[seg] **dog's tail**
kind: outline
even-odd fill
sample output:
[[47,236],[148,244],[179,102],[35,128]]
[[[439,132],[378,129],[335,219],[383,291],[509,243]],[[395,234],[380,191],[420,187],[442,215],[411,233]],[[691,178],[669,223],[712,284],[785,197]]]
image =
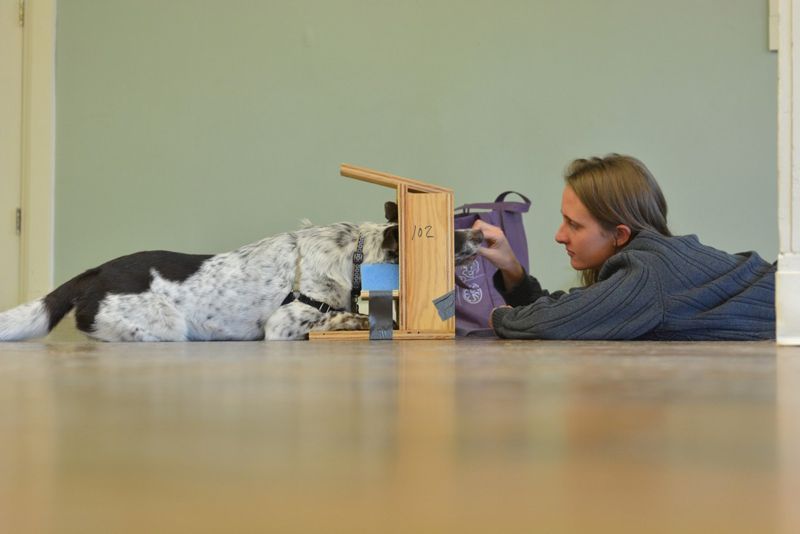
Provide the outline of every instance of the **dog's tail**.
[[74,306],[75,301],[83,292],[86,285],[97,273],[97,269],[93,269],[74,278],[60,286],[46,296],[42,298],[22,304],[5,312],[0,313],[0,341],[20,341],[44,336],[52,330]]

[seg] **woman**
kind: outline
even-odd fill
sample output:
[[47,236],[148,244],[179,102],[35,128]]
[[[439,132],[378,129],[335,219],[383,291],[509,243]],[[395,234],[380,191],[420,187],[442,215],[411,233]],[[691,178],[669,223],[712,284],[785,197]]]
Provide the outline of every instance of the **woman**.
[[508,338],[545,339],[742,340],[775,339],[774,286],[775,266],[765,261],[754,252],[732,255],[701,244],[695,235],[672,237],[666,222],[667,206],[659,185],[642,162],[629,156],[612,154],[607,157],[575,160],[567,169],[561,209],[563,220],[555,236],[556,241],[565,246],[573,268],[582,271],[583,288],[550,293],[524,271],[500,229],[479,220],[472,227],[483,231],[487,244],[479,252],[499,269],[493,282],[509,306],[494,309],[489,322],[499,336]]

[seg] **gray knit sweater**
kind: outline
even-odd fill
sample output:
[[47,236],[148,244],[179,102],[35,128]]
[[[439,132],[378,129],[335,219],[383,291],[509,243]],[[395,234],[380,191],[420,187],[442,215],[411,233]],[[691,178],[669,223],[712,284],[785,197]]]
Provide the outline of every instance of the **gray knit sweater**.
[[753,252],[732,255],[701,244],[696,236],[666,237],[651,231],[642,231],[620,252],[608,259],[599,272],[598,282],[588,287],[550,293],[542,289],[535,277],[529,276],[510,291],[505,290],[500,273],[495,274],[494,284],[512,308],[497,308],[492,315],[493,326],[499,337],[533,339],[570,339],[719,340],[746,340],[775,339],[774,285],[775,267]]

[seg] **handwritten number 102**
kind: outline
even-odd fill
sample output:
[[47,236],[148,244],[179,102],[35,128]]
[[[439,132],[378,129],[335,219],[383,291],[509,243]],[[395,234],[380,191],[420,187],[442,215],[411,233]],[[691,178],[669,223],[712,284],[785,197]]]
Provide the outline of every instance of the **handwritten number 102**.
[[426,238],[430,239],[436,237],[432,233],[432,225],[427,225],[423,227],[421,226],[413,225],[413,230],[411,238],[413,240],[416,238]]

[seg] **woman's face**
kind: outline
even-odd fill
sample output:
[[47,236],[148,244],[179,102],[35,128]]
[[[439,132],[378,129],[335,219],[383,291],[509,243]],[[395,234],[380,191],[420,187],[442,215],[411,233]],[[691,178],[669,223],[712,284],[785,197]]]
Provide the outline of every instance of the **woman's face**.
[[562,196],[561,212],[563,220],[555,236],[557,242],[564,245],[570,258],[571,265],[574,269],[579,270],[598,268],[610,257],[615,253],[615,239],[613,233],[603,229],[598,222],[589,212],[570,186],[566,186]]

